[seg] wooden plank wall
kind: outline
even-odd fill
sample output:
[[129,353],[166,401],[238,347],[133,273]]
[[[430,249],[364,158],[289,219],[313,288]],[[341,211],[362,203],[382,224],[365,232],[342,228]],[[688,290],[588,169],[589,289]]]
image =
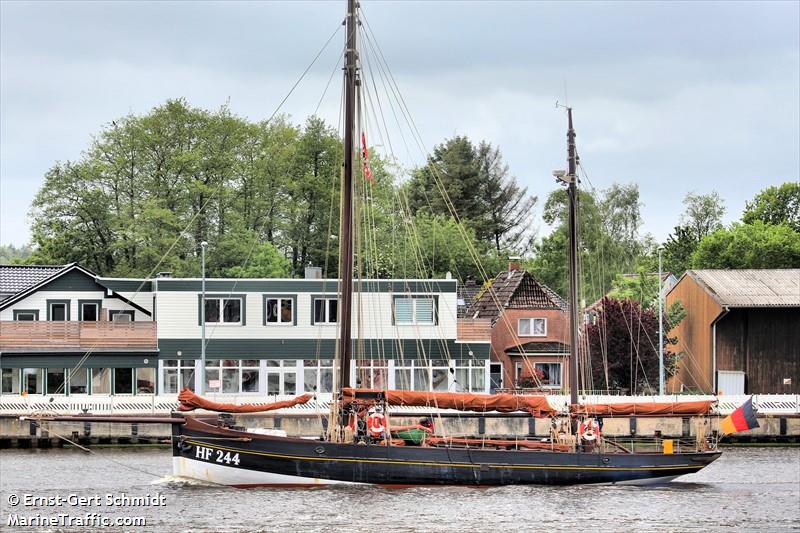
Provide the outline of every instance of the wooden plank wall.
[[686,310],[688,316],[675,328],[668,333],[670,337],[677,337],[678,345],[670,347],[674,351],[685,352],[679,363],[677,373],[668,381],[667,392],[681,392],[681,386],[704,393],[713,393],[712,331],[711,324],[723,310],[689,274],[681,279],[667,296],[666,303],[668,309],[675,301],[680,301]]

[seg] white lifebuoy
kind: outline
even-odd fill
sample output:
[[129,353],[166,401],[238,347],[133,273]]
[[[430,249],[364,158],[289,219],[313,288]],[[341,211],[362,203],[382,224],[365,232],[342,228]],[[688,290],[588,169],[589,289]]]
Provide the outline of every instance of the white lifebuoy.
[[367,429],[370,436],[375,437],[383,437],[385,433],[385,418],[382,413],[372,412],[367,418]]
[[584,441],[591,442],[597,440],[600,436],[600,428],[598,422],[594,419],[586,419],[579,425],[578,432],[579,437]]

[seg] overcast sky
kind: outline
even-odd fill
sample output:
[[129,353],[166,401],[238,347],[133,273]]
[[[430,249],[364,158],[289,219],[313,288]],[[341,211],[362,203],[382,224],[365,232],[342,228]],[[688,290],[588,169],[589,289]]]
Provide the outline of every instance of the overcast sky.
[[[685,193],[718,191],[727,203],[726,222],[739,218],[745,202],[765,186],[800,179],[800,2],[588,2],[394,2],[362,0],[365,16],[376,36],[428,149],[455,133],[499,145],[515,177],[542,201],[555,186],[550,170],[565,167],[565,115],[553,106],[566,98],[574,110],[581,160],[594,187],[633,182],[640,184],[644,229],[662,241],[677,222]],[[227,102],[235,113],[255,121],[269,116],[343,18],[345,2],[84,2],[1,2],[0,7],[0,244],[23,244],[29,240],[27,213],[45,173],[56,161],[77,160],[103,125],[130,112],[141,114],[171,98],[185,97],[190,104],[214,109]],[[300,123],[315,109],[341,50],[342,31],[282,109]],[[319,110],[330,123],[337,124],[340,82],[337,78]],[[404,166],[421,163],[420,152],[405,152],[399,134],[391,141]]]

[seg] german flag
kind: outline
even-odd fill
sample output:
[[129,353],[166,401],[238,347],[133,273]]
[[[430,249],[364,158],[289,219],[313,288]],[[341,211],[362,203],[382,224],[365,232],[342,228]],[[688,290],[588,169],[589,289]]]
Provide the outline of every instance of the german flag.
[[723,435],[744,431],[759,427],[759,424],[756,417],[756,412],[753,407],[751,396],[744,404],[736,409],[727,417],[721,422],[720,427]]

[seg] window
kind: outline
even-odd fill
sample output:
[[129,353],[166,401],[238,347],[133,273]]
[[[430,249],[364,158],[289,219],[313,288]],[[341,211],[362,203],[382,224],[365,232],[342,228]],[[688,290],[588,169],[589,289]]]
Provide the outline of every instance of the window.
[[536,362],[533,367],[541,373],[541,380],[544,387],[560,388],[562,384],[561,373],[561,363],[540,363]]
[[114,368],[114,394],[133,394],[133,382],[134,368]]
[[43,394],[44,390],[44,369],[30,368],[26,368],[22,370],[22,390],[28,394]]
[[65,385],[65,369],[61,368],[54,369],[48,368],[46,372],[47,381],[47,385],[46,389],[48,394],[66,394]]
[[208,324],[242,324],[241,315],[242,300],[239,298],[206,298],[205,303],[205,322]]
[[280,324],[294,324],[294,297],[265,297],[265,325]]
[[402,296],[394,298],[394,316],[395,324],[400,325],[432,325],[436,323],[436,303],[433,297]]
[[138,368],[136,371],[136,379],[135,394],[154,394],[156,389],[155,378],[155,368]]
[[405,390],[430,391],[430,381],[431,367],[422,362],[418,361],[405,361],[397,360],[395,368],[395,380],[394,389]]
[[334,298],[314,298],[314,324],[330,324],[338,322],[338,300]]
[[79,301],[79,320],[84,321],[97,321],[99,318],[100,302],[87,302]]
[[18,321],[37,321],[39,318],[39,310],[13,310],[13,320]]
[[431,377],[431,386],[433,391],[445,391],[449,390],[449,378],[448,378],[450,371],[448,360],[432,360]]
[[211,361],[206,363],[206,391],[211,392],[217,392],[237,394],[241,392],[259,392],[259,360],[251,360],[223,359],[225,360]]
[[515,362],[515,372],[514,377],[515,383],[518,382],[522,375],[523,367],[523,363],[518,361],[519,362]]
[[68,303],[49,303],[49,320],[54,321],[64,321],[68,320]]
[[93,368],[91,370],[92,374],[91,389],[91,394],[110,394],[111,390],[111,368]]
[[296,394],[297,370],[297,361],[293,360],[266,360],[267,369],[266,374],[267,395],[273,395],[284,394],[291,395]]
[[109,310],[109,317],[112,322],[130,322],[134,321],[134,311],[126,310]]
[[304,392],[314,392],[327,393],[332,392],[333,386],[333,360],[304,360]]
[[69,375],[69,394],[85,394],[89,393],[88,386],[89,381],[88,376],[88,370],[84,368],[85,369],[74,370],[70,370]]
[[546,336],[546,318],[521,318],[518,322],[518,334],[521,336]]
[[356,370],[357,387],[362,388],[383,390],[388,388],[388,364],[386,360],[356,360],[352,362],[354,363]]
[[20,369],[12,369],[4,368],[2,371],[2,376],[0,388],[0,392],[5,393],[16,394],[20,394]]
[[482,361],[457,361],[455,369],[454,383],[456,391],[485,392],[485,363]]
[[163,364],[163,384],[165,393],[178,393],[184,388],[195,389],[195,360],[174,360],[165,360]]

